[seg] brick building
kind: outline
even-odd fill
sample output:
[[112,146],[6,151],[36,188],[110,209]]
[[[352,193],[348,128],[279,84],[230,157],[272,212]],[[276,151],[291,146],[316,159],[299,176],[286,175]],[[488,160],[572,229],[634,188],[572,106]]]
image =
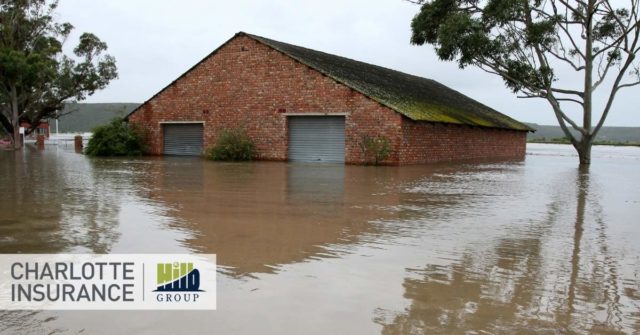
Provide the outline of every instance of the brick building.
[[26,121],[20,121],[20,127],[24,129],[28,133],[25,139],[35,140],[40,134],[46,139],[50,138],[50,126],[48,120],[39,121],[38,125],[34,128],[32,124]]
[[268,160],[343,162],[350,164],[363,164],[371,159],[371,150],[365,150],[365,138],[385,137],[392,148],[385,164],[410,164],[479,158],[524,158],[526,134],[531,128],[435,81],[345,58],[240,32],[140,106],[127,116],[128,122],[145,127],[151,154],[199,155],[205,149],[213,145],[222,129],[243,128],[255,142],[259,159]]

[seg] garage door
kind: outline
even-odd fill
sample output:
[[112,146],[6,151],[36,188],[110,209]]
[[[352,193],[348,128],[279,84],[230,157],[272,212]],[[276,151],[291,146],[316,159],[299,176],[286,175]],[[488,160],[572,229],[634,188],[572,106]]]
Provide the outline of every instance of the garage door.
[[343,116],[290,116],[288,119],[289,135],[289,141],[288,156],[290,161],[307,162],[343,163],[345,156],[345,120]]
[[203,146],[203,124],[164,124],[163,127],[164,142],[163,149],[163,153],[167,155],[198,156],[202,154]]

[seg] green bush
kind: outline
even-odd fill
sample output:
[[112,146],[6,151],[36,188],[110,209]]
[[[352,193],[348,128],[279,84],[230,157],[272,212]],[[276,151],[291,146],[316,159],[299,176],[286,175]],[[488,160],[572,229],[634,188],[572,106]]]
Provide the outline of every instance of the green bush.
[[108,124],[94,128],[92,136],[87,144],[86,154],[92,156],[137,156],[142,155],[145,150],[142,132],[134,127],[129,125],[119,118],[115,118]]
[[243,129],[239,128],[232,129],[226,129],[222,130],[215,144],[212,148],[208,149],[206,155],[208,159],[219,161],[247,161],[252,159],[256,153],[256,149],[253,142]]
[[374,136],[364,135],[362,138],[361,147],[367,163],[377,165],[381,162],[388,158],[391,152],[391,145],[390,141],[387,137],[381,136]]

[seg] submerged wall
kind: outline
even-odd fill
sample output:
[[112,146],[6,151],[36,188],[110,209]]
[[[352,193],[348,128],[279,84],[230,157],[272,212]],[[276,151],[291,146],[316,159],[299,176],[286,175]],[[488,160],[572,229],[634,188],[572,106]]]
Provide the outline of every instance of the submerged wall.
[[402,130],[403,142],[400,151],[400,159],[403,164],[415,164],[444,161],[457,161],[488,158],[493,159],[524,159],[526,147],[526,132],[502,129],[474,127],[463,125],[417,122],[403,117]]

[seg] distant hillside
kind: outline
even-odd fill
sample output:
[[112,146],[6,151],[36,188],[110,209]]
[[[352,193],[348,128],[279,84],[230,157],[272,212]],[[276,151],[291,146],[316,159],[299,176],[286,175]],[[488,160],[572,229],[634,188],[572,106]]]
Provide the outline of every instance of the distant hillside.
[[[112,119],[116,117],[123,117],[140,105],[137,103],[79,103],[75,104],[67,104],[62,116],[59,119],[59,133],[91,132],[93,128],[107,123]],[[55,121],[51,120],[51,133],[55,133]]]
[[[598,134],[596,140],[600,141],[623,142],[629,142],[640,143],[640,127],[603,127]],[[565,136],[561,128],[557,126],[541,125],[528,123],[529,126],[537,130],[535,133],[529,133],[527,137],[530,140],[563,138]],[[572,131],[576,133],[578,132]]]

